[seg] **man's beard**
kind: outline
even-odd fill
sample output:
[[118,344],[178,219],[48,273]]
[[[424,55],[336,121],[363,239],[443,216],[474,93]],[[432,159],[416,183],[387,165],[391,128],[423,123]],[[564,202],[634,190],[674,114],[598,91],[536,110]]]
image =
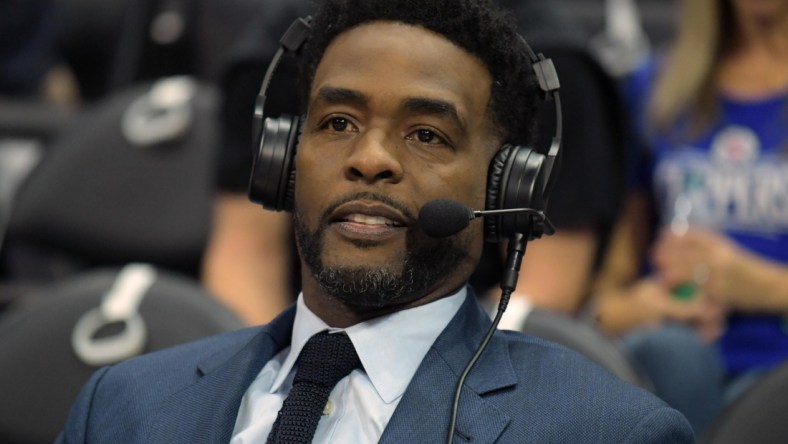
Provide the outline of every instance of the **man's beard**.
[[[402,305],[420,299],[450,274],[457,272],[462,262],[468,258],[471,239],[467,232],[440,240],[428,237],[412,223],[407,227],[405,252],[391,260],[391,267],[333,266],[324,264],[322,259],[325,231],[329,224],[329,216],[339,206],[350,201],[362,199],[379,201],[399,210],[413,223],[416,219],[405,206],[383,195],[368,193],[360,193],[344,198],[330,206],[324,213],[316,230],[311,233],[297,207],[293,213],[294,230],[300,254],[313,276],[324,291],[348,306],[363,309],[374,309]],[[367,241],[354,241],[357,248],[369,248],[375,245]]]

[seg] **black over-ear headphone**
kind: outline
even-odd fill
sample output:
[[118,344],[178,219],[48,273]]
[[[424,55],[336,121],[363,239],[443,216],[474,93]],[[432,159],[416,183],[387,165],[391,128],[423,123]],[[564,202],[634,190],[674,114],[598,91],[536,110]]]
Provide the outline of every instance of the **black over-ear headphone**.
[[[256,102],[254,117],[254,139],[258,148],[251,174],[249,189],[249,198],[267,209],[277,211],[293,211],[295,179],[294,159],[303,124],[303,117],[286,115],[276,118],[264,116],[264,107],[268,88],[282,55],[287,51],[297,54],[309,36],[311,17],[296,19],[280,40],[280,46],[266,72]],[[486,199],[486,210],[530,208],[543,214],[560,162],[562,123],[558,77],[552,61],[533,51],[524,38],[520,37],[528,53],[544,99],[553,99],[556,113],[556,123],[555,134],[547,154],[541,154],[528,146],[506,145],[501,148],[489,166]],[[485,217],[485,240],[495,242],[508,239],[516,233],[526,233],[529,239],[539,238],[543,234],[552,234],[553,228],[545,217],[535,218],[532,213],[513,213]]]

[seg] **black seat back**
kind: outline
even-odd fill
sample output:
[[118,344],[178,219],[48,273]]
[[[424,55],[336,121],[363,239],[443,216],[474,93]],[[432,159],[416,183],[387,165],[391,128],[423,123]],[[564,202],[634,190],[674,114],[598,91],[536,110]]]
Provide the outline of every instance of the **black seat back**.
[[0,274],[8,281],[44,282],[98,266],[119,265],[131,262],[144,262],[196,276],[210,229],[218,130],[216,119],[217,98],[212,89],[185,78],[168,78],[157,82],[138,85],[115,94],[85,111],[47,148],[44,158],[19,189],[14,201],[0,264]]

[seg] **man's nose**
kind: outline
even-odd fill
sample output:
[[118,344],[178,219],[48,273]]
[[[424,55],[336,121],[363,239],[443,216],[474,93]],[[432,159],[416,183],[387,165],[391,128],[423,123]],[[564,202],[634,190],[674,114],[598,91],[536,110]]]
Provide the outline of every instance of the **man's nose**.
[[383,131],[371,131],[358,138],[345,164],[345,177],[349,180],[360,180],[370,184],[380,181],[395,183],[401,180],[403,172],[402,164],[399,158],[400,153],[396,141],[392,141]]

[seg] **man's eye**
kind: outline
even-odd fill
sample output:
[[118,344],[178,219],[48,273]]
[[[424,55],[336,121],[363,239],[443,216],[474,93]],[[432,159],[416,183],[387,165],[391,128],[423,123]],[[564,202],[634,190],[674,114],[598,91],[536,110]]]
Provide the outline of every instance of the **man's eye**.
[[333,117],[324,123],[324,128],[337,132],[344,132],[348,130],[351,125],[348,119],[341,117]]
[[419,129],[412,133],[410,137],[411,139],[415,138],[419,142],[425,144],[446,144],[446,141],[439,135],[435,131],[428,129]]

